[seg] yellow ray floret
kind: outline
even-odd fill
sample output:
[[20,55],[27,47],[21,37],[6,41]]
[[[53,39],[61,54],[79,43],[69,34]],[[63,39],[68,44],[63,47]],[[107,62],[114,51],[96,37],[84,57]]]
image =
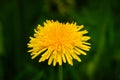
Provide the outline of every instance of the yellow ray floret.
[[48,65],[51,65],[52,62],[54,67],[58,63],[60,65],[62,65],[63,61],[64,63],[68,62],[71,65],[73,65],[73,59],[78,60],[76,61],[81,62],[79,55],[84,54],[82,55],[87,55],[85,51],[89,51],[90,50],[90,46],[91,44],[87,42],[90,38],[89,36],[85,36],[83,35],[89,32],[86,30],[80,30],[84,27],[83,25],[79,26],[75,24],[77,23],[60,23],[57,21],[50,20],[46,20],[46,23],[45,21],[44,26],[38,25],[36,30],[35,28],[34,30],[35,32],[34,37],[30,37],[30,40],[28,44],[28,47],[31,48],[28,52],[31,52],[32,59],[33,59],[38,56],[41,55],[39,62],[44,62],[42,61],[48,60]]

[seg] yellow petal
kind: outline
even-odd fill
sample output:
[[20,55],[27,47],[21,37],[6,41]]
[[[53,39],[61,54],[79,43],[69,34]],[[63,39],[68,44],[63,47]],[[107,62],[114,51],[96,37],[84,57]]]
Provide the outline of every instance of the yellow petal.
[[90,47],[86,45],[81,45],[78,47],[84,50],[89,51],[91,47]]
[[81,34],[85,34],[89,32],[86,30],[84,30],[82,31],[77,32],[81,35]]
[[47,51],[43,54],[42,55],[42,56],[39,61],[40,62],[45,60],[49,58],[52,53],[53,50],[50,46]]
[[81,30],[84,26],[82,25],[77,27],[77,31]]
[[78,52],[84,55],[87,55],[85,52],[75,47],[74,49]]
[[45,51],[47,48],[44,48],[32,56],[32,60],[33,59],[38,56],[41,52]]
[[80,39],[83,41],[86,41],[90,39],[90,37],[88,36],[84,36]]
[[66,63],[66,61],[64,53],[61,53],[63,62]]
[[75,59],[80,62],[81,62],[81,60],[75,53],[71,51],[70,53],[74,59]]
[[55,66],[57,62],[57,56],[58,52],[57,54],[56,49],[53,53],[54,55],[53,66]]
[[38,24],[37,29],[38,30],[40,31],[44,28],[42,26]]
[[29,50],[27,51],[29,52],[33,52],[33,49]]
[[57,55],[57,62],[60,64],[58,65],[62,65],[62,63],[61,54],[59,52]]
[[86,45],[90,45],[92,44],[85,42],[81,42]]
[[81,55],[81,53],[75,50],[72,51],[78,55]]
[[71,56],[68,52],[68,51],[63,49],[65,55],[69,64],[72,65],[73,65],[72,57]]
[[51,64],[54,58],[54,54],[51,54],[49,60],[48,61],[48,65],[52,65]]

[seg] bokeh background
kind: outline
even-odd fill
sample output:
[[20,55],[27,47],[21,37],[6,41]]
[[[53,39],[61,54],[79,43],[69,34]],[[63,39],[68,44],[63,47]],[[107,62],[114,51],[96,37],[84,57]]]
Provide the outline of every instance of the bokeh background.
[[82,60],[82,62],[80,63],[74,60],[74,65],[73,67],[67,64],[63,64],[63,76],[64,80],[120,80],[120,0],[0,0],[0,80],[58,80],[58,66],[54,67],[52,65],[48,66],[46,61],[42,63],[38,63],[38,58],[39,60],[40,56],[33,60],[31,60],[31,58],[30,53],[27,52],[28,48],[27,49],[27,44],[29,41],[29,36],[33,36],[34,32],[34,28],[39,24],[43,25],[43,22],[47,20],[45,19],[51,20],[51,19],[56,21],[57,20],[61,22],[75,22],[79,25],[83,24],[88,31],[91,38],[92,39],[88,41],[92,44],[91,46],[91,50],[89,51],[87,56],[80,56]]

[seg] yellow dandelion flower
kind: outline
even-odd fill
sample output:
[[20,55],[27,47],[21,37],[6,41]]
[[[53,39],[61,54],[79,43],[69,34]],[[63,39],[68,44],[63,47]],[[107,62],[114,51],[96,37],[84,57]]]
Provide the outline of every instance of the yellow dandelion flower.
[[83,25],[79,26],[75,24],[77,23],[60,23],[57,21],[50,20],[46,20],[45,24],[44,22],[44,27],[43,27],[40,25],[37,26],[37,29],[33,30],[35,31],[34,37],[30,37],[30,40],[28,44],[28,47],[32,49],[27,52],[31,52],[32,59],[33,59],[39,55],[41,55],[41,59],[40,57],[39,62],[40,62],[44,61],[48,59],[48,65],[51,65],[52,61],[54,67],[58,62],[60,66],[61,64],[62,66],[62,62],[66,63],[67,62],[71,65],[73,65],[73,59],[75,59],[80,62],[81,62],[81,60],[79,56],[80,54],[87,55],[85,54],[87,53],[82,50],[89,51],[90,47],[90,43],[86,42],[91,38],[89,36],[85,36],[83,35],[89,32],[86,30],[80,30],[84,27]]

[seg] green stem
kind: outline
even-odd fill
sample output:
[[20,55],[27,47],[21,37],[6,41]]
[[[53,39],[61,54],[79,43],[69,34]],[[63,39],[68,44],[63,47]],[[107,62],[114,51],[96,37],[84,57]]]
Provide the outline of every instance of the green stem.
[[59,66],[58,78],[60,78],[57,80],[63,80],[63,73],[62,66]]

